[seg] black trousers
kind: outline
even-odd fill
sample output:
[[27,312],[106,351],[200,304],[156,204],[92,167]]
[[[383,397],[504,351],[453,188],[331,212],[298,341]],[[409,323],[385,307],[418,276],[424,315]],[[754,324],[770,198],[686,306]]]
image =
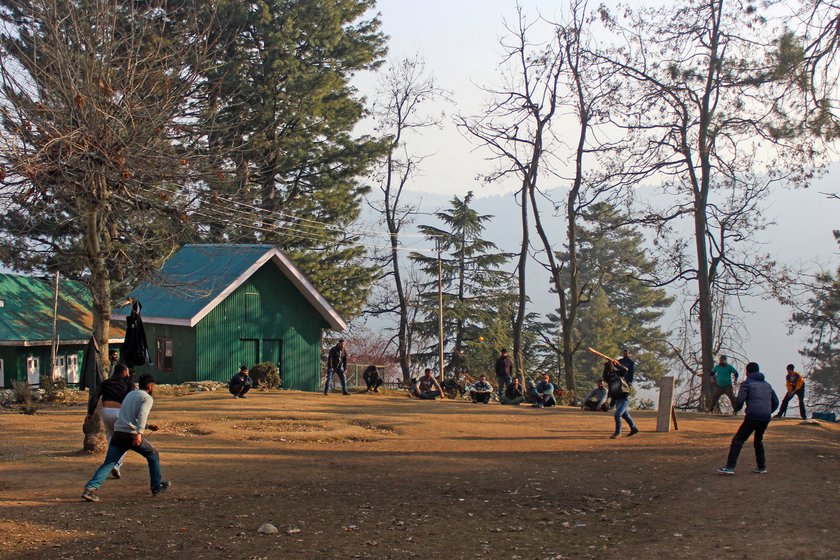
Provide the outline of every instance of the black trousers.
[[803,420],[807,418],[804,401],[805,386],[804,385],[801,389],[793,393],[786,394],[780,406],[777,416],[784,417],[786,413],[787,406],[794,396],[798,396],[798,400],[800,415]]
[[378,376],[376,379],[371,379],[370,376],[363,376],[366,386],[367,390],[377,390],[384,384],[384,380]]
[[744,444],[754,432],[753,439],[757,465],[760,468],[766,468],[766,461],[765,452],[763,444],[763,436],[769,424],[770,420],[757,420],[746,417],[733,438],[730,447],[727,462],[727,467],[734,469],[737,463],[739,455]]
[[478,402],[488,404],[490,401],[491,393],[483,393],[471,392],[471,397],[473,402]]
[[246,394],[250,390],[251,386],[249,385],[232,385],[228,387],[232,395],[238,396],[242,396]]

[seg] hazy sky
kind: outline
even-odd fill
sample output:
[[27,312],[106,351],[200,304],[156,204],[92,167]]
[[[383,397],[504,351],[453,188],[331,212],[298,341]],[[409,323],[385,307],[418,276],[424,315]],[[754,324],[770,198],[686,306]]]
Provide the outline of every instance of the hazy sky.
[[[516,188],[514,184],[485,186],[475,176],[492,168],[485,160],[486,152],[479,150],[455,128],[450,117],[459,112],[466,115],[474,114],[482,107],[485,96],[476,85],[497,83],[502,50],[498,40],[504,33],[503,21],[515,22],[515,0],[471,0],[412,2],[401,0],[379,0],[377,8],[382,14],[384,32],[390,36],[389,59],[394,60],[420,55],[436,78],[438,86],[451,92],[451,98],[458,104],[439,103],[432,112],[447,114],[439,130],[426,130],[422,136],[411,138],[414,153],[434,154],[426,160],[410,189],[430,193],[423,201],[423,211],[435,211],[453,194],[462,195],[472,189],[478,197],[491,197],[479,203],[479,210],[498,214],[514,203],[509,193]],[[814,268],[819,264],[835,270],[840,259],[830,230],[840,228],[840,203],[828,201],[820,192],[838,192],[840,166],[834,165],[830,174],[808,191],[779,190],[766,207],[765,216],[777,224],[761,235],[762,249],[783,263]],[[749,338],[744,344],[747,355],[760,363],[778,389],[783,385],[784,363],[802,364],[796,351],[803,345],[801,332],[789,336],[786,323],[791,311],[772,300],[755,297],[745,301],[746,309],[743,315]],[[532,19],[540,12],[548,17],[555,17],[561,2],[533,0],[521,2]],[[496,223],[491,228],[496,242],[506,248],[518,238],[518,227]],[[360,76],[356,83],[363,94],[373,98],[376,86],[375,76]],[[531,297],[553,306],[551,297]]]

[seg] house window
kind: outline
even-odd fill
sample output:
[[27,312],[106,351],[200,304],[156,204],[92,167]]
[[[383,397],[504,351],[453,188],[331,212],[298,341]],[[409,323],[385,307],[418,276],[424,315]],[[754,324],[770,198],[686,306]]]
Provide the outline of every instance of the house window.
[[166,338],[156,338],[156,368],[160,371],[172,371],[174,362],[174,344],[172,339]]

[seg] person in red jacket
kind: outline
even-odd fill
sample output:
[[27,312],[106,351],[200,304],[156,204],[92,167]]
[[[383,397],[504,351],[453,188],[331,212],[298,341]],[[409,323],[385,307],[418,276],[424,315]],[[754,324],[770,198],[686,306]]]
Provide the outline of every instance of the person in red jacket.
[[805,380],[804,376],[794,370],[794,364],[787,364],[787,374],[785,379],[787,392],[775,417],[780,418],[785,417],[787,406],[794,396],[798,396],[798,402],[801,419],[807,419],[804,401],[805,387]]

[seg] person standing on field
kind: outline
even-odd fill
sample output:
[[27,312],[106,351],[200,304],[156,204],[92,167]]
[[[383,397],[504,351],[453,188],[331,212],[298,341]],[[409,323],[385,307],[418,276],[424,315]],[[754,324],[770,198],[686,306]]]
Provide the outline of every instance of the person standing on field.
[[171,486],[171,482],[162,480],[159,456],[156,448],[143,437],[143,433],[146,428],[156,432],[157,426],[147,424],[147,419],[154,402],[152,397],[156,386],[155,378],[150,375],[142,375],[139,380],[139,388],[129,393],[123,401],[106,454],[105,460],[85,486],[82,496],[84,500],[97,503],[100,499],[97,492],[125,453],[130,450],[142,455],[148,462],[152,495],[156,496],[168,490]]
[[804,376],[794,370],[794,364],[788,364],[786,368],[787,372],[785,380],[787,392],[775,417],[780,419],[786,415],[787,406],[794,396],[798,396],[798,402],[800,415],[803,420],[807,418],[804,401],[805,389],[805,380]]
[[346,374],[347,366],[347,355],[345,347],[346,345],[344,340],[340,339],[336,345],[329,350],[327,361],[327,371],[324,391],[324,395],[328,395],[333,375],[337,375],[340,381],[343,395],[348,395]]
[[513,371],[513,365],[512,361],[508,355],[507,349],[502,349],[500,355],[495,364],[495,369],[498,385],[499,398],[501,399],[505,388],[511,383]]
[[[98,401],[102,400],[102,406],[100,414],[105,428],[106,436],[109,443],[114,433],[114,427],[117,420],[122,403],[127,395],[136,389],[132,380],[127,366],[114,362],[111,376],[100,384],[93,399],[89,399],[86,422],[94,415]],[[121,468],[123,461],[122,456],[117,462],[110,474],[115,479],[121,478]]]
[[765,377],[757,363],[751,362],[746,365],[746,379],[739,388],[735,412],[740,411],[746,404],[746,415],[741,425],[732,440],[729,450],[726,466],[717,469],[718,474],[730,476],[734,475],[737,461],[743,445],[754,432],[753,438],[757,465],[753,472],[763,474],[767,473],[765,452],[763,444],[763,436],[770,422],[772,413],[779,405],[779,401],[770,384],[765,381]]
[[719,355],[719,363],[712,369],[712,380],[714,383],[714,391],[709,410],[710,412],[714,410],[721,396],[725,395],[729,398],[733,411],[733,415],[736,405],[736,397],[734,391],[734,385],[737,381],[738,375],[737,371],[731,364],[727,363],[727,355]]

